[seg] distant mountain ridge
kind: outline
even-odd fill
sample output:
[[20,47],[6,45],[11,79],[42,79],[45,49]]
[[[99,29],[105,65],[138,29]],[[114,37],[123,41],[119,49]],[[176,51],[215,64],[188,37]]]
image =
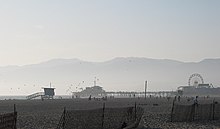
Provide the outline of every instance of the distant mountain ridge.
[[14,66],[0,67],[0,88],[1,86],[0,94],[29,94],[41,90],[41,86],[48,86],[49,82],[52,82],[53,86],[56,87],[56,92],[59,94],[70,94],[65,91],[71,87],[72,92],[77,90],[76,86],[77,87],[84,88],[88,86],[93,86],[94,77],[99,78],[98,84],[102,86],[105,90],[110,91],[142,91],[144,84],[145,79],[149,81],[149,85],[148,90],[152,91],[167,90],[175,90],[178,86],[187,84],[188,78],[191,74],[195,73],[199,73],[203,76],[206,83],[213,83],[214,86],[220,86],[220,59],[205,59],[199,62],[183,62],[174,60],[166,59],[156,59],[133,57],[119,57],[108,61],[100,62],[95,62],[83,61],[79,59],[55,59],[44,62],[38,64],[34,64],[21,66]]
[[1,66],[0,68],[11,67],[22,67],[31,65],[35,65],[50,64],[55,64],[53,65],[57,64],[72,63],[82,62],[95,63],[99,63],[116,62],[133,60],[152,61],[162,62],[178,63],[196,63],[213,62],[218,62],[218,63],[220,62],[220,58],[215,58],[217,59],[212,58],[204,59],[198,62],[184,62],[176,60],[168,59],[157,59],[141,57],[117,57],[110,60],[101,62],[95,62],[85,61],[77,58],[67,59],[61,58],[57,58],[42,62],[35,64],[30,64],[21,66],[13,65],[5,66]]

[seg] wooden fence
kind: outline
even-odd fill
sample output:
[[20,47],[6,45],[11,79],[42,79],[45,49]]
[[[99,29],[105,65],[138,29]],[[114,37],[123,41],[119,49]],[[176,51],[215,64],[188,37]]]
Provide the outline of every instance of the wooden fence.
[[17,121],[17,114],[15,104],[14,106],[14,112],[12,113],[0,114],[0,129],[17,129],[16,125]]
[[143,109],[135,105],[134,107],[114,108],[106,108],[104,103],[103,108],[99,109],[87,110],[68,110],[64,109],[64,111],[62,115],[59,123],[57,127],[57,129],[71,129],[75,128],[80,129],[117,129],[115,128],[122,129],[130,129],[138,126],[139,123],[143,113]]
[[207,104],[176,104],[174,101],[173,104],[171,114],[171,122],[182,122],[199,121],[204,121],[215,120],[219,120],[220,118],[220,104],[216,102],[213,101],[213,103]]

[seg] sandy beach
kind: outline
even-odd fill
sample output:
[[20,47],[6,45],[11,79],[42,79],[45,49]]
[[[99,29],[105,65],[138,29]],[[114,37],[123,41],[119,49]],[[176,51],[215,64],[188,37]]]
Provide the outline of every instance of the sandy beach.
[[0,100],[0,113],[13,112],[13,104],[16,104],[16,109],[18,113],[18,120],[17,125],[18,129],[55,129],[59,121],[65,106],[67,110],[68,109],[89,109],[102,108],[104,102],[106,105],[106,107],[123,107],[134,106],[136,101],[138,107],[139,106],[144,107],[144,113],[140,122],[139,127],[142,128],[148,128],[175,129],[179,128],[184,129],[216,129],[220,128],[220,121],[218,120],[213,121],[197,122],[170,122],[170,115],[172,107],[172,100],[169,101],[165,98],[147,98],[146,100],[142,98],[141,99],[135,98],[125,99],[109,99],[106,101],[101,100],[99,101],[84,99],[69,99],[43,100],[45,101],[37,100]]

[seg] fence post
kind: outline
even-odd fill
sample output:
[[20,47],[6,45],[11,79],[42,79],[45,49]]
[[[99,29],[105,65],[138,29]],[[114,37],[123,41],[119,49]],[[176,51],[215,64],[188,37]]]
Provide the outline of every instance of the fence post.
[[16,111],[16,105],[14,103],[14,114]]
[[105,107],[105,103],[103,103],[103,107],[102,118],[102,129],[103,129],[104,125],[104,115]]
[[17,129],[17,124],[16,126],[17,122],[17,118],[16,105],[14,103],[14,127],[12,128]]
[[147,81],[145,81],[145,98],[146,100],[146,96],[147,86]]
[[137,118],[137,106],[135,101],[135,122]]
[[63,118],[62,129],[66,128],[65,127],[66,121],[66,107],[64,107]]
[[171,122],[173,122],[173,117],[174,105],[175,100],[173,100],[171,112]]
[[214,121],[215,117],[215,97],[213,100],[213,112],[212,110],[213,114],[213,118],[212,118]]
[[196,108],[198,105],[198,103],[194,103],[192,109],[193,107],[192,114],[192,121],[196,120],[195,119],[196,112]]

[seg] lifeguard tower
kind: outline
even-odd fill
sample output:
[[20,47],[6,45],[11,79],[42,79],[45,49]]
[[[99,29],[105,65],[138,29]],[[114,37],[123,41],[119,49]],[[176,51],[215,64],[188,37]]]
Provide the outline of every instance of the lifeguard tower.
[[44,90],[44,95],[41,96],[43,100],[44,99],[53,99],[53,98],[55,94],[54,89],[56,88],[43,88]]
[[50,88],[43,88],[43,91],[45,92],[38,92],[27,96],[26,98],[29,100],[34,99],[40,97],[41,97],[42,101],[44,99],[53,99],[55,95],[55,90],[54,92],[55,88],[51,88],[51,84],[50,83]]

